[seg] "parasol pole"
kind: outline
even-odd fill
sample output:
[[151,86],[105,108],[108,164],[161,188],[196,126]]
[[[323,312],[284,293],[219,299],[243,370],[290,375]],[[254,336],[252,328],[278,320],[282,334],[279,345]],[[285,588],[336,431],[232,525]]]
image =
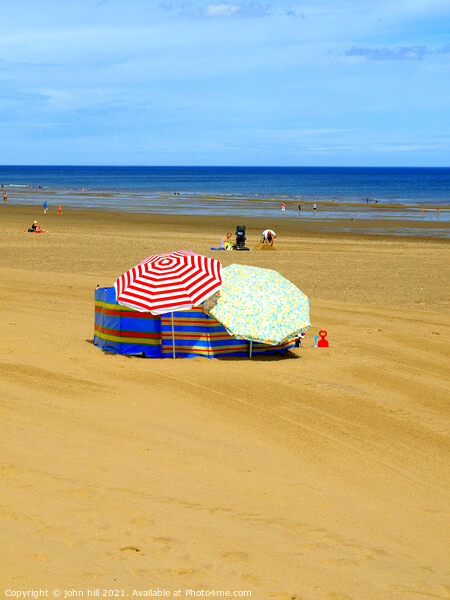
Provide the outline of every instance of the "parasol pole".
[[250,340],[249,345],[249,356],[251,359],[252,355],[252,342],[253,344],[252,340]]
[[175,344],[174,327],[174,321],[173,312],[171,312],[172,326],[172,333],[173,351],[173,357],[175,360]]

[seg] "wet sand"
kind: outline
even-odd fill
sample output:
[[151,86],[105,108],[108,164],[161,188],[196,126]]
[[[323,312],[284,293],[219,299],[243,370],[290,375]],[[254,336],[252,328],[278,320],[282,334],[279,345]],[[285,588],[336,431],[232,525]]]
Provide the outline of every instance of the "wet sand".
[[[444,239],[365,235],[357,228],[350,234],[333,232],[333,224],[247,219],[247,246],[257,247],[262,229],[271,226],[277,233],[276,252],[210,252],[224,234],[238,224],[235,218],[124,214],[71,210],[43,215],[41,209],[9,205],[1,208],[0,373],[2,433],[0,474],[1,506],[0,589],[78,589],[120,589],[132,599],[133,590],[180,590],[183,598],[186,590],[252,591],[252,599],[303,600],[390,600],[410,598],[448,598],[448,540],[449,244]],[[310,297],[312,326],[301,347],[285,355],[244,359],[140,359],[104,353],[93,345],[93,295],[96,285],[112,285],[117,276],[149,254],[184,249],[220,258],[224,265],[236,262],[277,269]],[[313,336],[321,329],[327,329],[330,348],[315,350]],[[49,233],[37,235],[24,232],[36,218]]]
[[[372,234],[450,238],[450,205],[441,205],[438,215],[436,207],[426,206],[422,215],[421,207],[410,205],[385,203],[327,200],[317,200],[317,213],[313,211],[313,201],[306,199],[284,199],[287,212],[280,212],[281,199],[277,197],[247,197],[235,195],[222,196],[191,193],[175,197],[167,193],[122,191],[117,193],[98,190],[50,190],[46,189],[32,190],[19,188],[9,192],[9,201],[13,206],[32,205],[39,212],[45,199],[48,203],[50,212],[57,210],[58,205],[62,205],[63,209],[89,210],[158,215],[157,217],[178,215],[199,217],[210,216],[219,216],[220,220],[230,219],[234,227],[236,223],[253,223],[270,221],[271,228],[278,223],[283,227],[292,227],[294,231],[310,231]],[[297,211],[300,203],[302,210]]]

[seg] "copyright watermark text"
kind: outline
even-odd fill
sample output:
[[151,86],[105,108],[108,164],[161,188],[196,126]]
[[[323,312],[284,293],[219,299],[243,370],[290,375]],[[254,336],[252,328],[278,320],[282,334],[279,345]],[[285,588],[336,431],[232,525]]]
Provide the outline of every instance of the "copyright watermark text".
[[245,590],[235,590],[179,589],[171,590],[163,588],[137,589],[130,590],[97,588],[93,589],[61,589],[57,588],[51,589],[38,588],[25,590],[11,589],[5,590],[5,597],[17,600],[28,600],[36,598],[58,598],[62,600],[77,598],[131,598],[133,599],[144,598],[232,598],[245,597],[250,598],[252,595],[251,591]]

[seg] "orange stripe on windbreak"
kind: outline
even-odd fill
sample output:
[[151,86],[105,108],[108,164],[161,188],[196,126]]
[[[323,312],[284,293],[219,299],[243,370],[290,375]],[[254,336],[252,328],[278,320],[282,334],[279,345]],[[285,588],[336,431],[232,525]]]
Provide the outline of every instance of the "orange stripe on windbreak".
[[[210,349],[190,347],[179,346],[175,345],[175,354],[191,354],[200,355],[213,356],[214,352]],[[162,354],[172,355],[173,351],[173,347],[171,345],[166,347],[162,346]]]
[[[175,345],[175,353],[195,354],[200,355],[210,356],[214,357],[215,355],[222,354],[248,353],[248,346],[236,346],[232,347],[228,346],[221,348],[213,347],[215,348],[203,348],[184,346],[179,346]],[[171,345],[167,345],[162,347],[162,353],[170,355],[172,354],[173,350]]]
[[[195,333],[191,334],[178,332],[175,332],[175,338],[179,340],[197,342],[195,341],[209,342],[207,341],[213,342],[222,340],[226,340],[228,341],[236,339],[226,333],[215,334],[209,334]],[[172,332],[167,331],[161,333],[161,338],[164,340],[172,340]]]
[[[209,327],[207,328],[216,327],[214,328],[222,326],[219,322],[215,322],[213,321],[209,322],[204,320],[186,319],[187,320],[178,319],[174,317],[174,326],[190,326]],[[165,318],[161,319],[162,325],[171,328],[171,318]]]

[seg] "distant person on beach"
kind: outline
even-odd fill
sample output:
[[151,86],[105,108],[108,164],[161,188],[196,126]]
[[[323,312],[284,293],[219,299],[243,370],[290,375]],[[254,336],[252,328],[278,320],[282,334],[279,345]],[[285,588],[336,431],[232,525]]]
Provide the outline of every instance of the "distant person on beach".
[[48,213],[47,212],[47,202],[45,199],[43,203],[44,214]]
[[230,240],[232,236],[232,233],[228,232],[221,240],[220,249],[226,250],[230,247],[231,243]]
[[421,217],[424,217],[424,208],[422,208],[421,211]]
[[61,215],[62,212],[61,205],[59,205],[58,210],[58,215]]
[[6,204],[7,204],[7,194],[5,191],[3,194],[3,203]]
[[300,214],[301,210],[301,204],[299,204],[298,207],[298,211]]
[[315,202],[313,205],[313,211],[315,214],[317,210],[317,206]]
[[273,231],[269,229],[263,231],[262,235],[264,238],[264,243],[269,244],[267,245],[273,246],[274,239],[277,237],[277,234]]
[[437,217],[439,217],[439,208],[437,208]]
[[285,204],[283,201],[281,208],[281,212],[285,212],[286,208]]
[[34,221],[30,228],[29,227],[28,232],[40,233],[44,233],[47,231],[43,229],[42,229],[38,222],[36,221]]

